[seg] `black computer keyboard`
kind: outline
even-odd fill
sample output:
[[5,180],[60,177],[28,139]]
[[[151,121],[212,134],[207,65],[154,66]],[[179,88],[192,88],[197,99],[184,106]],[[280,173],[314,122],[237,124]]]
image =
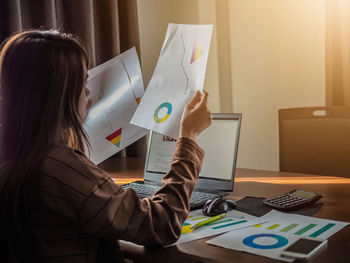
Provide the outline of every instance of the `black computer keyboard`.
[[[220,196],[222,196],[225,194],[217,193],[210,193],[204,192],[194,191],[191,197],[190,202],[190,208],[191,210],[195,209],[200,208],[205,204],[208,199],[212,200]],[[131,183],[121,186],[125,189],[126,188],[133,188],[138,194],[140,198],[150,197],[160,188],[159,186],[149,185],[137,183]]]

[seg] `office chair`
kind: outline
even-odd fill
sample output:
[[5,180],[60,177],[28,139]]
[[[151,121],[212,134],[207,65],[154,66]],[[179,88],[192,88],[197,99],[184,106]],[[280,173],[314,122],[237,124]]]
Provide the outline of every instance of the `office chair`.
[[279,138],[280,160],[280,171],[304,173],[334,176],[350,177],[350,107],[309,107],[307,108],[299,108],[283,109],[279,110]]

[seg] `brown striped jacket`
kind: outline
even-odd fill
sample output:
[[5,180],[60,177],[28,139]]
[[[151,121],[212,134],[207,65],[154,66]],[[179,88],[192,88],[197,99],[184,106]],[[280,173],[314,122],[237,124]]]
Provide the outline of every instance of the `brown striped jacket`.
[[189,213],[189,199],[192,193],[201,168],[204,152],[194,141],[186,138],[180,138],[177,143],[170,170],[162,179],[162,188],[150,199],[140,199],[133,189],[123,190],[121,186],[114,183],[110,176],[91,162],[85,155],[80,152],[62,144],[56,145],[47,155],[42,162],[41,175],[38,183],[40,199],[38,203],[38,209],[35,214],[35,244],[38,253],[44,262],[123,262],[123,257],[116,240],[124,240],[148,246],[155,245],[166,245],[175,242],[180,236],[183,223]]

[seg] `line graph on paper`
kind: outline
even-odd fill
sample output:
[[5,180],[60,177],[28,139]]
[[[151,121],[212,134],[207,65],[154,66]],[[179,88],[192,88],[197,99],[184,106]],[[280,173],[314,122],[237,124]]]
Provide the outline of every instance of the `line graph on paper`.
[[185,44],[184,41],[183,36],[181,33],[181,37],[183,49],[183,54],[181,62],[181,66],[186,79],[186,88],[184,93],[186,96],[187,92],[189,83],[189,79],[183,64],[184,62],[184,58],[186,50]]
[[120,60],[120,61],[123,66],[126,73],[131,87],[130,88],[135,98],[136,103],[139,105],[141,100],[141,97],[136,95],[136,94],[133,88],[132,87],[131,82],[131,78],[127,70],[125,63],[121,57]]

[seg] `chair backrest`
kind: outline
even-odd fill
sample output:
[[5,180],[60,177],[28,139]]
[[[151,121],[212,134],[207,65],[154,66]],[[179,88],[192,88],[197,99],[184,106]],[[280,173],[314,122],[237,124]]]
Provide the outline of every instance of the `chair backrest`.
[[307,108],[301,108],[283,109],[279,110],[279,131],[280,165],[280,171],[306,173],[324,175],[350,177],[350,107],[309,107]]

